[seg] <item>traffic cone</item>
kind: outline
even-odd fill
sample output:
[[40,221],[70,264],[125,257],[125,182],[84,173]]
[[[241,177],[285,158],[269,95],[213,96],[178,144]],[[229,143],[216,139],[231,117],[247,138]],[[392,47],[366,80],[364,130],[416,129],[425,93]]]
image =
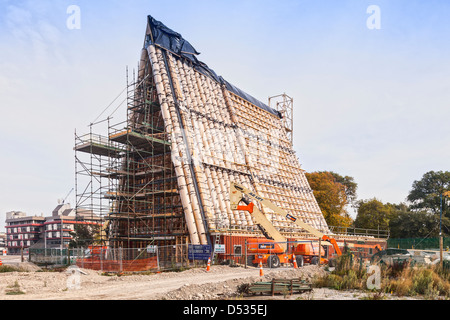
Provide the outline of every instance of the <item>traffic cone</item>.
[[210,264],[211,260],[209,257],[208,260],[207,267],[206,271],[210,271]]
[[293,259],[294,269],[297,269],[298,267],[296,260],[296,258],[294,254],[293,255]]
[[263,272],[262,263],[261,260],[259,265],[260,267],[260,273],[259,271],[261,278],[263,276]]

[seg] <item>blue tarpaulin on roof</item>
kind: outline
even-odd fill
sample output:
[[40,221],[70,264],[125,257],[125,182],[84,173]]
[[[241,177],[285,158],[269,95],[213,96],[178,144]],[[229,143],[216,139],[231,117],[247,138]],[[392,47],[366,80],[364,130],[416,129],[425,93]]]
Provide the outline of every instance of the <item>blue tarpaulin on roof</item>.
[[198,60],[196,56],[200,54],[195,48],[178,33],[172,30],[159,21],[148,15],[148,25],[150,33],[146,37],[144,45],[146,49],[150,44],[155,44],[191,61],[194,69],[201,73],[226,86],[227,90],[235,94],[260,108],[269,112],[281,118],[280,112],[271,108],[262,102],[236,87],[217,74],[204,63]]

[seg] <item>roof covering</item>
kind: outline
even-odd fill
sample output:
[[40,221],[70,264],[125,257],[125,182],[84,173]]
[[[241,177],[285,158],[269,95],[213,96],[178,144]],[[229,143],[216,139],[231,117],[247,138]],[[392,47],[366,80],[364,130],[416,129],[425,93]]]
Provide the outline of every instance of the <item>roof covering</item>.
[[227,89],[235,94],[260,108],[273,114],[281,118],[281,113],[233,85],[222,77],[217,75],[215,71],[211,69],[204,63],[198,60],[196,56],[200,54],[189,42],[182,37],[182,35],[172,30],[149,15],[148,18],[148,27],[149,29],[145,41],[144,47],[146,48],[151,44],[155,44],[164,48],[190,61],[193,65],[194,69],[211,78],[220,83],[225,85]]

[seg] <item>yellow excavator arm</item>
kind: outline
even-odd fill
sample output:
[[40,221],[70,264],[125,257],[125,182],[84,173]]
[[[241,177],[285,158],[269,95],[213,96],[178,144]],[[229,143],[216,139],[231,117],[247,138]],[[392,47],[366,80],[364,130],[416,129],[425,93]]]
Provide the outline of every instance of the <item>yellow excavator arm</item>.
[[342,253],[341,252],[335,240],[329,237],[308,224],[291,215],[268,200],[262,197],[241,185],[231,182],[230,193],[230,204],[232,210],[246,210],[253,214],[256,223],[261,225],[266,231],[271,238],[278,242],[285,242],[286,240],[259,209],[251,203],[246,206],[240,206],[239,204],[243,199],[244,194],[250,198],[259,202],[266,207],[272,210],[277,214],[284,216],[287,219],[304,229],[317,238],[324,240],[323,245],[333,245],[338,255]]
[[233,200],[231,206],[232,210],[242,210],[249,211],[252,215],[256,223],[264,234],[266,238],[273,240],[278,243],[282,247],[285,252],[287,248],[287,240],[273,225],[261,211],[253,203],[249,203],[249,204],[245,206],[241,206],[237,204],[233,205]]

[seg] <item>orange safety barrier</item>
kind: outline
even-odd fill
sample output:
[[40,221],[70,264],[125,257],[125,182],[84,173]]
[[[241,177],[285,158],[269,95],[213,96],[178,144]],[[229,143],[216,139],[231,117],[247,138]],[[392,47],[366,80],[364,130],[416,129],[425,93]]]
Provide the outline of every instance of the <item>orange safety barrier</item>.
[[101,260],[98,258],[94,258],[77,259],[77,266],[88,269],[115,272],[120,272],[147,271],[158,268],[157,259],[155,256],[150,258],[131,260]]

